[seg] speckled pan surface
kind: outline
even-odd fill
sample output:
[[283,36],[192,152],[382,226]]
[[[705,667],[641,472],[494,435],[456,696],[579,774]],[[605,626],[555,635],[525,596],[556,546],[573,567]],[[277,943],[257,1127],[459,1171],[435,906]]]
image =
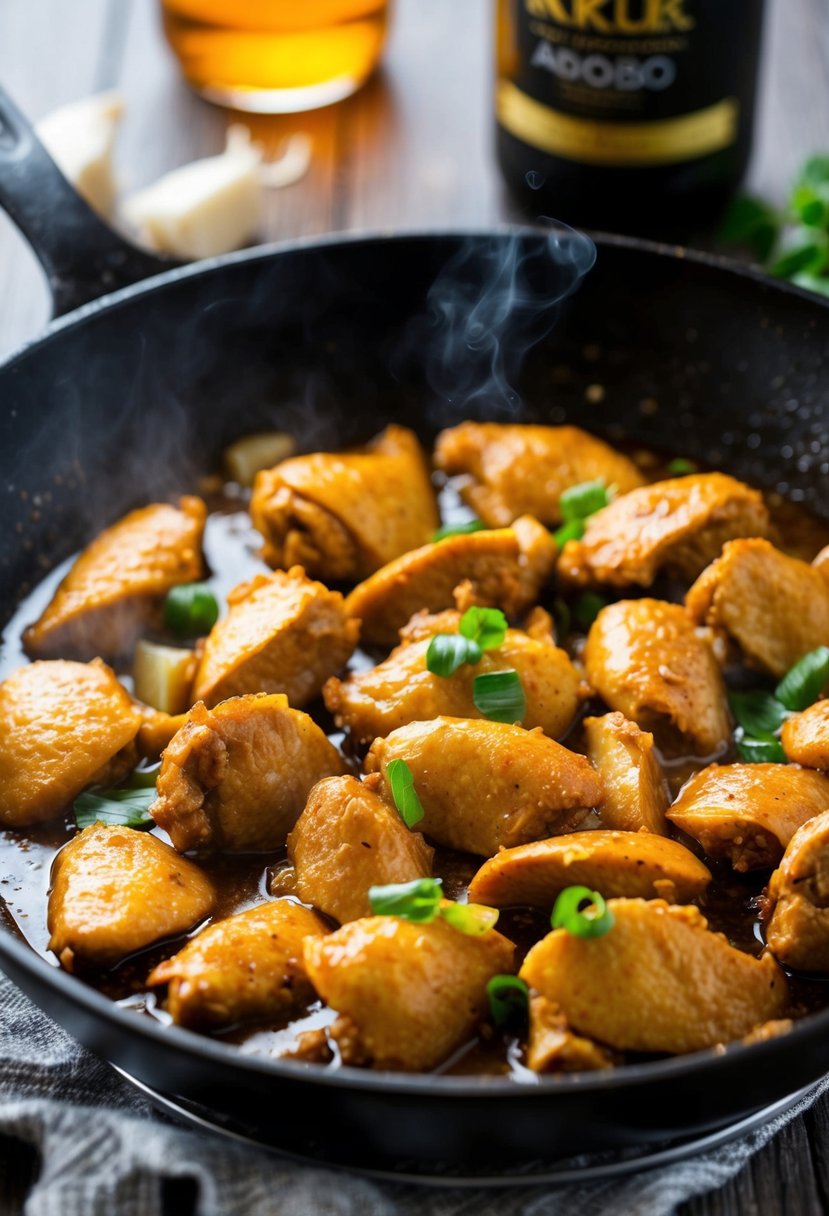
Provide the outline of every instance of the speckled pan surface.
[[[304,446],[337,446],[372,435],[389,419],[405,420],[426,438],[461,417],[576,422],[613,439],[626,438],[700,458],[763,486],[773,486],[825,515],[829,463],[829,305],[717,261],[619,239],[598,238],[596,264],[569,299],[551,304],[573,272],[551,258],[551,235],[538,230],[374,236],[257,250],[146,281],[69,315],[0,369],[0,621],[6,621],[29,586],[88,537],[137,503],[192,486],[230,440],[255,429],[285,429]],[[829,1070],[829,1012],[813,1016],[776,1041],[590,1075],[549,1078],[528,1085],[502,1079],[385,1075],[242,1057],[236,1050],[123,1010],[46,963],[5,930],[0,932],[0,965],[55,1018],[102,1054],[148,1084],[242,1119],[259,1106],[262,1137],[284,1148],[350,1164],[451,1161],[457,1169],[497,1168],[706,1131],[781,1098]]]

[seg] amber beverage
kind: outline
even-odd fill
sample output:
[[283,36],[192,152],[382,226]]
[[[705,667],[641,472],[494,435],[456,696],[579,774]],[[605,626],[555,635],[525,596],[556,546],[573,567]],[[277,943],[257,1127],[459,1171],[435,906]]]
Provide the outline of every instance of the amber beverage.
[[295,112],[327,105],[349,96],[363,84],[378,62],[386,36],[389,0],[161,0],[165,33],[190,84],[207,99],[243,110],[265,113]]

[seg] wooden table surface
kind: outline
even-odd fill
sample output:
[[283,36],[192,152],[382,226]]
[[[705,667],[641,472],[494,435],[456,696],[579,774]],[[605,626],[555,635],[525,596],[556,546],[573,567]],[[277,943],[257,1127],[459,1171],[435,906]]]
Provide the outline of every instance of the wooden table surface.
[[[265,241],[341,230],[477,226],[518,217],[499,180],[492,153],[490,0],[397,0],[383,69],[360,94],[339,106],[309,114],[251,121],[255,136],[275,149],[290,131],[307,131],[313,139],[313,160],[309,175],[291,188],[268,192]],[[34,119],[65,102],[104,89],[119,88],[128,106],[116,155],[123,184],[134,189],[180,163],[221,149],[230,115],[201,101],[186,89],[162,37],[155,0],[2,0],[0,7],[0,82]],[[769,0],[757,147],[749,179],[750,187],[779,202],[799,162],[811,151],[829,149],[829,0]],[[681,1216],[808,1216],[829,1210],[829,1100],[788,1127],[724,1188],[681,1207]],[[38,332],[48,318],[48,297],[36,262],[11,224],[0,215],[0,356]],[[21,1211],[26,1187],[38,1166],[15,1142],[0,1140],[0,1216]]]

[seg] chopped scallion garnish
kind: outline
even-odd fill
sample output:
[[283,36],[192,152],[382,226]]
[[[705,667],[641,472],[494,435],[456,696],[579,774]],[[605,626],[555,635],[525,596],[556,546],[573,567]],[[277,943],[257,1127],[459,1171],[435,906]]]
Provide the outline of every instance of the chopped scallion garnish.
[[613,926],[615,918],[601,894],[584,886],[572,886],[561,891],[555,902],[551,918],[552,928],[565,930],[572,935],[584,938],[596,938],[605,935]]
[[529,988],[525,981],[514,975],[496,975],[489,980],[486,990],[491,1016],[496,1027],[501,1028],[524,1023],[527,1018],[529,1006]]
[[144,828],[153,826],[154,821],[149,814],[149,808],[156,798],[156,792],[154,788],[114,789],[100,792],[90,791],[80,794],[74,801],[73,809],[76,824],[79,830],[86,828],[97,822],[131,828]]
[[423,819],[424,815],[422,804],[414,788],[413,776],[410,768],[404,760],[397,758],[392,760],[387,764],[385,774],[389,784],[395,805],[407,827],[412,828]]
[[569,541],[580,540],[584,534],[586,524],[580,519],[573,519],[565,523],[553,533],[553,537],[560,550]]
[[573,622],[583,630],[588,630],[595,620],[599,613],[608,603],[606,598],[595,592],[588,591],[581,594],[574,604],[572,610]]
[[164,618],[167,628],[179,638],[191,638],[203,636],[209,633],[219,616],[219,608],[216,598],[205,583],[187,583],[173,587],[167,595],[164,606]]
[[807,708],[817,700],[829,681],[829,647],[821,646],[803,656],[786,674],[777,686],[775,693],[776,698],[789,711],[801,711]]
[[482,530],[486,530],[486,526],[481,520],[474,519],[469,521],[461,523],[444,525],[435,531],[432,537],[432,544],[453,536],[471,534]]
[[454,928],[467,935],[474,936],[480,936],[489,931],[498,922],[500,910],[477,904],[445,903],[439,910],[440,916]]
[[604,481],[600,479],[596,479],[571,486],[562,493],[559,500],[559,508],[564,521],[583,520],[607,506],[610,501],[610,495]]
[[369,904],[373,914],[394,916],[416,923],[429,923],[437,917],[442,897],[442,879],[425,877],[410,882],[370,887],[368,894]]
[[481,714],[487,719],[505,723],[522,723],[526,710],[526,700],[519,673],[513,669],[478,674],[473,681],[473,702]]

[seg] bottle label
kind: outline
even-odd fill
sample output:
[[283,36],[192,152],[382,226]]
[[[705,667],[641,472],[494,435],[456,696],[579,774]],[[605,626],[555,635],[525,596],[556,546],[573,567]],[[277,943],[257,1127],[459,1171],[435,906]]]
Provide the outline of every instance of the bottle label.
[[738,98],[739,68],[735,67],[745,9],[729,0],[502,0],[502,12],[506,17],[506,42],[499,45],[500,74],[496,92],[496,118],[507,131],[539,150],[582,163],[630,167],[666,164],[696,159],[730,146],[738,140],[741,115]]

